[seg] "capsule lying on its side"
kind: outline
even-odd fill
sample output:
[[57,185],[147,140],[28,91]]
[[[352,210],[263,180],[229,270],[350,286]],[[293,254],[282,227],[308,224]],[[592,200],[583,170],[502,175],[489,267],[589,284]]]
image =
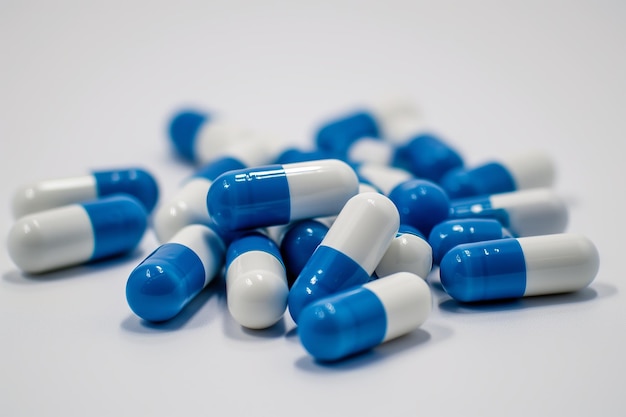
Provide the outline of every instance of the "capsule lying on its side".
[[392,241],[375,269],[374,274],[378,279],[400,272],[410,272],[424,279],[429,275],[433,265],[432,248],[421,233],[416,229],[410,226],[401,224],[398,232],[396,236]]
[[350,199],[345,205],[322,240],[301,271],[289,292],[288,305],[291,317],[297,323],[299,314],[305,306],[318,299],[350,287],[362,284],[370,280],[371,276],[399,229],[399,218],[398,211],[389,198],[377,192],[367,192],[358,194]]
[[19,187],[14,194],[12,201],[13,214],[16,219],[29,214],[62,206],[84,202],[116,194],[128,194],[135,198],[141,203],[149,214],[157,203],[159,192],[158,185],[153,175],[144,169],[134,168],[124,169],[95,171],[89,175],[45,180]]
[[143,206],[133,196],[117,195],[96,200],[54,208],[21,217],[12,227],[8,236],[8,252],[14,263],[24,272],[37,274],[51,271],[130,252],[139,244],[147,227],[147,214]]
[[347,201],[359,191],[358,179],[353,169],[346,163],[333,159],[322,160],[280,165],[270,165],[226,172],[218,177],[212,184],[207,195],[207,207],[213,221],[221,229],[225,231],[243,230],[285,224],[295,220],[336,215]]
[[147,321],[159,322],[171,319],[180,313],[185,306],[205,287],[212,281],[223,265],[225,249],[222,239],[210,228],[204,225],[194,224],[182,228],[167,242],[161,245],[132,270],[126,285],[126,298],[129,306],[135,314]]
[[383,194],[388,196],[391,191],[397,186],[415,178],[410,172],[400,168],[368,162],[361,163],[351,163],[352,166],[362,183],[370,184],[379,190]]
[[512,237],[511,233],[496,219],[482,218],[468,218],[466,219],[458,219],[448,220],[440,223],[433,228],[429,236],[428,241],[432,249],[433,255],[433,263],[439,264],[444,255],[451,249],[459,244],[485,241]]
[[253,329],[263,329],[272,326],[282,318],[287,306],[288,286],[285,268],[278,247],[270,238],[260,232],[252,232],[236,239],[229,245],[226,256],[226,292],[228,309],[234,319],[242,326]]
[[448,252],[443,258],[440,265],[440,277],[443,288],[454,299],[465,302],[505,299],[576,291],[586,287],[594,280],[599,268],[599,254],[594,244],[587,237],[577,234],[564,233],[520,238],[513,238],[463,244],[457,246]]
[[180,189],[172,199],[158,207],[154,213],[153,224],[157,239],[161,243],[168,241],[174,234],[187,225],[194,224],[211,225],[212,221],[207,208],[206,196],[212,183],[218,176],[227,171],[245,168],[244,164],[233,158],[227,157],[219,159],[197,171],[193,176],[186,180]]
[[322,361],[335,361],[366,350],[415,330],[425,322],[432,308],[432,300],[429,286],[422,278],[407,272],[400,272],[320,299],[309,305],[302,311],[298,325],[298,334],[303,347],[316,359]]
[[449,172],[440,179],[439,183],[448,194],[451,199],[508,192],[527,189],[552,186],[555,178],[555,169],[554,162],[548,153],[537,151],[529,151],[523,153],[512,155],[499,161],[490,162],[468,169],[456,169]]
[[565,231],[568,221],[568,210],[564,200],[553,190],[549,188],[535,188],[531,189],[483,196],[471,197],[451,200],[449,219],[476,218],[489,218],[496,219],[516,237],[520,237],[560,233]]

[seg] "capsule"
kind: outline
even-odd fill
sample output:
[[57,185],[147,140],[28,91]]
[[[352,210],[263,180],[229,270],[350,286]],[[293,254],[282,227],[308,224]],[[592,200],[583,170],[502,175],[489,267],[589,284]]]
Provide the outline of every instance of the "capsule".
[[182,228],[169,240],[161,245],[132,270],[126,283],[126,297],[128,305],[135,314],[145,320],[153,322],[167,321],[177,316],[194,297],[213,280],[224,264],[225,245],[217,233],[207,226],[194,224]]
[[594,244],[587,237],[577,234],[564,233],[558,234],[496,240],[458,245],[447,253],[443,258],[440,265],[440,277],[443,288],[453,299],[464,302],[474,302],[490,300],[510,299],[531,296],[572,292],[586,287],[594,280],[599,268],[599,254]]
[[306,219],[296,222],[290,226],[280,240],[280,251],[285,264],[289,284],[290,288],[315,250],[325,237],[332,223],[326,220],[329,218],[323,218],[321,219]]
[[226,231],[251,229],[284,224],[301,219],[336,215],[350,198],[359,192],[359,184],[356,174],[349,165],[339,160],[328,159],[323,160],[281,165],[273,165],[230,171],[219,176],[212,184],[207,195],[207,207],[212,219],[219,228]]
[[260,232],[253,232],[237,239],[229,245],[226,257],[226,289],[228,309],[233,318],[242,326],[252,329],[263,329],[272,326],[282,318],[287,306],[288,286],[285,268],[278,247],[270,238]]
[[183,109],[174,113],[168,125],[168,134],[176,154],[184,160],[201,166],[211,163],[220,158],[229,156],[240,160],[247,166],[253,166],[270,163],[278,153],[278,146],[282,146],[283,140],[272,133],[258,131],[230,122],[222,120],[213,114],[195,109]]
[[147,227],[147,214],[143,205],[133,197],[122,195],[116,195],[86,202],[62,206],[21,217],[10,229],[8,237],[8,252],[14,263],[24,272],[35,274],[43,273],[127,253],[135,249],[140,242]]
[[374,274],[378,279],[400,272],[410,272],[426,280],[432,268],[433,262],[433,252],[431,247],[422,234],[416,229],[410,226],[401,224],[398,232],[375,269]]
[[533,188],[550,187],[554,184],[555,176],[555,165],[550,155],[541,151],[530,151],[509,156],[499,161],[488,162],[469,169],[457,169],[449,172],[438,182],[451,198],[459,198],[508,192]]
[[191,224],[198,224],[211,225],[212,221],[207,208],[206,196],[213,181],[224,172],[245,168],[244,164],[237,159],[226,157],[206,165],[185,181],[181,188],[171,200],[157,208],[154,215],[153,224],[157,239],[161,243],[168,241],[174,234],[184,227]]
[[418,179],[414,179],[402,183],[397,186],[389,193],[389,197],[397,207],[400,214],[401,223],[414,227],[420,231],[424,236],[428,236],[435,225],[448,218],[450,209],[450,201],[445,191],[435,183],[428,180]]
[[337,217],[320,244],[315,250],[296,279],[289,293],[288,304],[290,315],[296,323],[303,308],[312,302],[331,294],[368,281],[399,229],[399,214],[393,203],[385,195],[370,192],[357,194],[348,201]]
[[403,169],[417,177],[437,182],[450,171],[462,168],[464,164],[463,160],[458,151],[454,149],[440,138],[432,134],[420,133],[400,145],[391,142],[377,140],[370,138],[362,138],[354,142],[347,151],[347,160],[356,163],[370,163],[395,167]]
[[476,218],[489,218],[496,219],[516,237],[522,237],[549,234],[561,233],[565,231],[568,221],[568,210],[564,200],[553,190],[549,188],[532,188],[534,189],[522,190],[513,192],[451,200],[449,219]]
[[391,191],[397,186],[415,178],[411,173],[403,169],[375,163],[367,162],[361,163],[352,163],[351,165],[357,174],[361,183],[369,184],[378,189],[383,194],[388,196]]
[[286,164],[291,163],[312,161],[332,158],[332,155],[328,152],[318,149],[306,150],[294,147],[290,147],[283,150],[272,163],[275,164]]
[[157,183],[152,174],[145,170],[137,168],[95,171],[88,175],[44,180],[35,183],[23,185],[16,190],[12,200],[12,211],[15,219],[30,214],[62,206],[79,203],[116,194],[127,194],[133,196],[141,202],[148,213],[152,211],[158,199],[159,192]]
[[496,219],[480,218],[469,218],[465,219],[446,220],[436,225],[431,231],[428,241],[432,249],[434,263],[439,264],[444,255],[454,247],[460,244],[486,241],[513,237],[509,231]]
[[319,361],[336,361],[361,352],[369,350],[385,342],[409,333],[422,325],[428,317],[432,309],[432,300],[430,288],[424,280],[413,274],[406,272],[400,272],[395,274],[325,297],[307,306],[300,315],[298,330],[300,341],[309,354]]
[[362,137],[385,138],[391,132],[395,130],[395,125],[403,122],[407,119],[419,119],[419,109],[408,99],[400,97],[390,97],[365,108],[346,113],[323,123],[315,134],[315,143],[320,150],[328,152],[336,158],[345,159],[348,150],[352,143]]

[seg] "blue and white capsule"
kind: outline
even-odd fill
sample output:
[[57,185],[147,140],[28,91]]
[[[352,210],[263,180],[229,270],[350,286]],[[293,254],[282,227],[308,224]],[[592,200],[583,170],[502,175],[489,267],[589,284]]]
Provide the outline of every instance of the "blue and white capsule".
[[325,362],[340,360],[355,354],[369,350],[383,343],[409,333],[420,327],[427,319],[432,309],[432,296],[428,284],[418,276],[407,272],[401,272],[328,296],[309,305],[302,311],[298,325],[298,334],[303,347],[317,360]]
[[587,287],[596,277],[599,267],[599,254],[594,244],[586,237],[579,234],[564,233],[520,238],[504,239],[458,245],[447,253],[443,258],[440,265],[440,277],[443,288],[454,299],[463,302],[475,302],[491,300],[513,299],[522,297],[573,292]]
[[554,183],[556,174],[555,164],[550,155],[542,151],[534,150],[512,155],[499,161],[488,162],[469,169],[455,169],[443,176],[439,182],[442,187],[448,194],[451,199],[508,192],[534,188],[552,187]]
[[275,324],[282,318],[287,307],[287,299],[289,290],[285,269],[278,246],[267,236],[258,232],[253,232],[237,239],[230,244],[227,250],[226,261],[226,292],[228,309],[233,318],[244,327],[252,329],[262,329],[267,328]]
[[248,166],[253,166],[270,163],[274,159],[283,145],[284,140],[274,133],[255,130],[239,124],[224,120],[214,114],[194,109],[184,109],[174,113],[169,123],[168,132],[171,142],[177,154],[185,160],[201,166],[211,163],[220,158],[228,156],[238,159]]
[[204,225],[194,224],[184,227],[165,243],[161,245],[132,270],[126,285],[126,297],[128,305],[135,314],[145,320],[152,322],[164,322],[177,316],[192,299],[214,279],[224,264],[225,244],[216,232]]
[[395,187],[389,194],[389,197],[396,206],[400,214],[401,223],[414,227],[420,231],[424,236],[428,236],[435,225],[448,218],[450,210],[450,200],[444,190],[435,183],[431,181],[422,179],[413,179],[404,182]]
[[456,219],[443,221],[435,226],[432,230],[429,236],[428,241],[432,249],[433,257],[433,262],[438,265],[445,254],[450,250],[456,246],[465,243],[472,243],[513,237],[511,233],[496,219],[482,218],[469,218],[465,219]]
[[153,219],[153,225],[158,241],[163,244],[175,235],[179,230],[188,225],[195,224],[212,225],[206,202],[206,196],[211,185],[218,176],[225,172],[245,168],[244,164],[237,159],[226,157],[206,165],[185,181],[174,197],[166,203],[157,207]]
[[271,165],[230,171],[219,176],[212,184],[207,195],[207,207],[213,221],[221,229],[227,231],[252,229],[285,224],[299,219],[330,216],[338,214],[346,202],[359,191],[359,182],[353,169],[347,164],[339,160],[329,159],[281,165]]
[[496,219],[516,237],[522,237],[565,232],[568,222],[568,208],[563,198],[550,188],[534,188],[513,192],[451,200],[449,219],[478,218],[489,218]]
[[11,228],[8,237],[8,252],[14,263],[25,273],[39,274],[131,252],[140,242],[147,228],[147,214],[143,205],[133,197],[122,195],[116,195],[82,203],[67,205],[22,216]]
[[403,124],[407,120],[421,119],[420,111],[411,100],[401,97],[389,97],[363,109],[341,115],[323,123],[315,135],[315,143],[320,150],[328,152],[336,158],[345,159],[349,148],[354,141],[364,137],[377,138],[386,138],[396,130],[396,125]]
[[400,272],[410,272],[426,280],[432,268],[433,262],[433,252],[431,247],[422,234],[416,229],[410,226],[401,224],[398,232],[396,236],[392,241],[376,267],[374,274],[378,279]]
[[299,314],[306,305],[331,294],[369,281],[371,276],[399,229],[399,214],[392,201],[381,193],[359,193],[347,202],[322,240],[303,268],[290,290],[288,301],[289,313],[297,324]]
[[158,200],[159,190],[155,177],[148,171],[138,168],[127,168],[121,169],[95,171],[87,175],[50,179],[20,186],[13,195],[12,204],[12,210],[15,219],[30,214],[66,205],[79,203],[116,194],[127,194],[133,196],[141,202],[148,213],[152,211]]
[[361,163],[365,162],[401,168],[409,172],[416,177],[437,182],[449,171],[462,168],[465,164],[459,152],[439,137],[428,133],[419,133],[400,145],[387,141],[382,141],[369,138],[362,138],[354,142],[347,151],[347,160],[356,163]]

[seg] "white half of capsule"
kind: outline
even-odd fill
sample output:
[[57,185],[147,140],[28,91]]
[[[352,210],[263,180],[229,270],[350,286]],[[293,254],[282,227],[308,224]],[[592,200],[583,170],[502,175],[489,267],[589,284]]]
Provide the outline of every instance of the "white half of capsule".
[[91,175],[64,178],[45,180],[35,183],[24,185],[18,188],[14,194],[12,201],[12,210],[14,218],[17,219],[25,215],[83,201],[91,200],[97,198],[97,186],[95,177]]
[[283,165],[289,188],[291,219],[301,219],[319,217],[320,212],[332,215],[339,213],[348,199],[359,192],[359,183],[356,173],[347,163],[336,159],[321,160],[287,164]]
[[398,185],[414,178],[413,174],[403,169],[367,162],[360,165],[358,168],[359,175],[380,189],[383,194],[387,195]]
[[231,143],[236,142],[247,135],[247,129],[244,127],[231,122],[220,120],[209,120],[201,125],[194,142],[194,154],[199,164],[205,164],[213,161],[224,153],[224,151]]
[[10,230],[8,238],[8,250],[12,259],[21,270],[28,273],[39,273],[65,266],[80,264],[89,261],[95,248],[95,238],[91,221],[87,212],[82,205],[72,204],[24,216],[19,219]]
[[154,214],[153,225],[157,239],[161,243],[168,241],[175,234],[184,227],[191,224],[198,224],[209,225],[211,221],[206,202],[206,196],[213,181],[200,177],[194,177],[185,182],[181,188],[171,200],[157,208]]
[[240,325],[252,329],[262,329],[270,327],[280,320],[287,308],[288,286],[285,268],[277,258],[268,252],[260,251],[249,251],[243,253],[233,260],[226,270],[226,284],[227,304],[230,314]]
[[410,97],[401,95],[387,95],[377,100],[370,105],[370,110],[377,123],[380,132],[380,136],[385,139],[394,136],[394,133],[398,131],[398,126],[408,120],[417,120],[422,119],[422,112],[418,105]]
[[180,229],[172,238],[168,240],[168,243],[176,243],[185,246],[194,252],[201,260],[205,273],[205,278],[204,287],[212,281],[224,264],[225,245],[222,239],[211,229],[203,225],[196,224],[192,224]]
[[399,337],[421,326],[426,320],[432,310],[432,297],[430,289],[425,280],[409,272],[399,272],[367,283],[363,286],[374,293],[383,305],[386,315],[387,326],[383,342]]
[[337,217],[320,244],[321,245],[333,248],[347,256],[361,266],[368,274],[372,274],[396,235],[399,227],[399,212],[391,200],[382,194],[374,192],[357,194],[348,201]]
[[394,146],[390,143],[383,140],[371,138],[360,138],[351,145],[348,151],[347,158],[350,162],[367,162],[382,165],[389,165],[393,162]]
[[568,210],[565,201],[553,190],[549,188],[535,188],[526,190],[491,195],[489,199],[492,208],[505,209],[509,218],[509,228],[519,237],[548,234],[561,233],[566,229],[568,222]]
[[596,247],[587,237],[578,234],[564,233],[543,236],[539,239],[531,237],[517,239],[523,251],[526,268],[526,287],[524,296],[551,294],[575,291],[586,287],[593,281],[599,269],[599,254]]
[[554,161],[548,153],[538,150],[532,150],[526,152],[508,156],[502,160],[501,164],[506,168],[512,176],[518,190],[543,187],[550,187],[554,185],[556,174],[556,170]]
[[433,259],[432,248],[424,239],[411,233],[402,233],[394,238],[374,271],[379,278],[385,277],[400,272],[410,272],[424,279],[426,279],[432,268]]

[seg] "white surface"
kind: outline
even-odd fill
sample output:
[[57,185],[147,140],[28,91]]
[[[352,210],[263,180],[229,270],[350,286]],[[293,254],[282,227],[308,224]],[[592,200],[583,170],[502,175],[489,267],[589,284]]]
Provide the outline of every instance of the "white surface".
[[34,278],[19,273],[4,251],[0,251],[0,415],[7,416],[249,415],[468,416],[623,416],[626,412],[624,389],[626,334],[626,285],[621,265],[625,228],[621,213],[626,204],[622,184],[625,174],[621,145],[626,134],[626,25],[626,4],[614,1],[268,2],[67,2],[4,2],[0,16],[0,167],[0,189],[7,203],[0,207],[0,233],[6,236],[11,225],[9,197],[18,184],[111,166],[145,164],[160,181],[162,198],[172,198],[180,181],[194,170],[173,157],[164,135],[166,120],[179,105],[199,105],[256,128],[274,130],[307,144],[319,122],[392,90],[413,96],[429,124],[457,146],[469,163],[530,148],[544,148],[555,156],[558,176],[555,187],[567,197],[571,212],[568,231],[586,234],[599,247],[600,272],[589,288],[575,295],[529,298],[513,303],[473,307],[458,305],[433,284],[434,310],[422,327],[412,333],[336,366],[317,366],[301,347],[289,316],[266,332],[245,332],[229,317],[222,287],[212,284],[176,319],[161,327],[145,325],[129,310],[123,294],[127,277],[134,266],[155,248],[156,238],[150,233],[132,256]]

